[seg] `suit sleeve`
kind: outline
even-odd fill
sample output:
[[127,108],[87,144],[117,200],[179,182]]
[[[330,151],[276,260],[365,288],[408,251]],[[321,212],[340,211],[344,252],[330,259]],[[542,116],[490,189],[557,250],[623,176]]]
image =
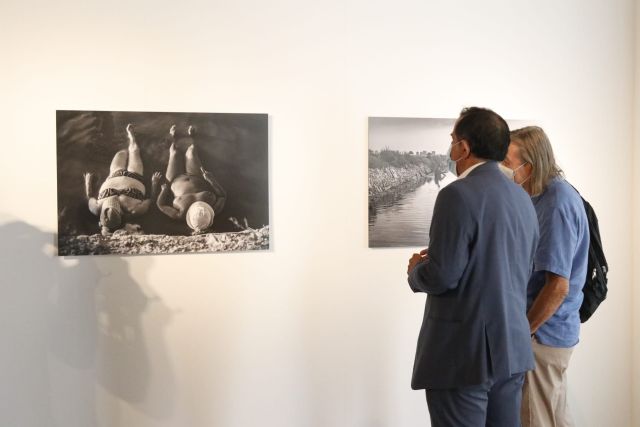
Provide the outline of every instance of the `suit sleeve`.
[[436,199],[430,230],[430,244],[428,250],[428,260],[417,265],[408,277],[409,285],[414,292],[425,292],[432,295],[438,295],[456,288],[468,263],[470,246],[475,232],[475,224],[463,197],[455,186],[449,185],[440,191]]

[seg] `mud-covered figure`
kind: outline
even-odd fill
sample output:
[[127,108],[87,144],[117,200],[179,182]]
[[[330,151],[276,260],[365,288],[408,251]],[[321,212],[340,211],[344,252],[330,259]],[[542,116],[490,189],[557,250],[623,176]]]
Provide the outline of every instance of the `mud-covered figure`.
[[212,227],[215,215],[219,214],[225,205],[226,193],[222,187],[216,180],[211,172],[204,169],[200,160],[194,143],[195,129],[190,125],[188,129],[190,144],[183,156],[178,151],[175,141],[176,126],[174,124],[169,131],[170,137],[169,160],[165,176],[168,183],[163,184],[157,200],[158,209],[173,220],[186,220],[187,225],[193,230],[193,234],[199,234],[207,231]]
[[100,218],[99,223],[102,235],[107,235],[122,227],[129,218],[140,216],[146,213],[151,205],[151,200],[155,199],[161,174],[157,173],[152,176],[152,189],[150,197],[146,197],[146,189],[143,180],[143,165],[140,154],[140,150],[135,138],[132,124],[128,124],[126,128],[129,142],[128,148],[118,151],[113,158],[110,167],[109,175],[99,189],[97,199],[92,193],[94,175],[89,172],[84,174],[85,193],[90,211]]
[[436,184],[439,189],[440,187],[440,183],[444,178],[445,177],[447,172],[445,168],[441,166],[441,165],[438,158],[434,157],[431,160],[434,183]]

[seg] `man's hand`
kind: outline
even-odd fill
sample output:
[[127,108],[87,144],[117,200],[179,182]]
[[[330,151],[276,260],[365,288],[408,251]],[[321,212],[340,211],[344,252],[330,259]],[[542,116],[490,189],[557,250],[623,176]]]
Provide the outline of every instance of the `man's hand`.
[[162,174],[159,172],[155,172],[152,176],[152,184],[153,186],[157,186],[160,182],[162,178]]
[[154,199],[157,197],[158,193],[158,188],[161,182],[163,182],[162,178],[162,174],[157,171],[153,173],[151,180],[152,186],[152,190],[150,198]]
[[200,168],[203,176],[205,180],[210,181],[214,178],[212,173],[206,170],[202,167]]
[[420,253],[414,253],[410,259],[409,262],[407,270],[407,274],[410,274],[413,270],[419,263],[424,262],[428,259],[428,249],[423,249],[425,250],[420,251]]

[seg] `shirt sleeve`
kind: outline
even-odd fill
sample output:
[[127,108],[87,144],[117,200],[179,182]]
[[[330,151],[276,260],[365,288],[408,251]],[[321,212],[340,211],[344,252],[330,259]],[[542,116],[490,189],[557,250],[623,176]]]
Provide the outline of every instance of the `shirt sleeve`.
[[570,279],[573,262],[573,256],[577,244],[578,236],[578,232],[576,224],[576,219],[566,207],[549,206],[539,217],[540,227],[540,238],[534,259],[535,271],[546,271],[560,276],[568,280]]
[[409,276],[409,282],[411,289],[415,292],[425,292],[434,296],[456,288],[468,263],[470,246],[475,226],[463,197],[455,187],[447,186],[439,192],[435,203],[430,230],[430,244],[428,250],[428,260],[417,265]]

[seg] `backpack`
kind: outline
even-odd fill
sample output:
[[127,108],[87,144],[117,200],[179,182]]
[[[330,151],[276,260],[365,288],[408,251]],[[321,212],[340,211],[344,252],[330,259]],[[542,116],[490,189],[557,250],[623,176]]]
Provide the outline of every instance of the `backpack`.
[[608,265],[603,250],[599,229],[597,217],[590,203],[581,197],[583,202],[588,223],[590,238],[588,260],[588,265],[585,283],[583,289],[584,298],[579,311],[581,323],[586,322],[593,314],[601,302],[605,300],[608,291],[607,284]]

